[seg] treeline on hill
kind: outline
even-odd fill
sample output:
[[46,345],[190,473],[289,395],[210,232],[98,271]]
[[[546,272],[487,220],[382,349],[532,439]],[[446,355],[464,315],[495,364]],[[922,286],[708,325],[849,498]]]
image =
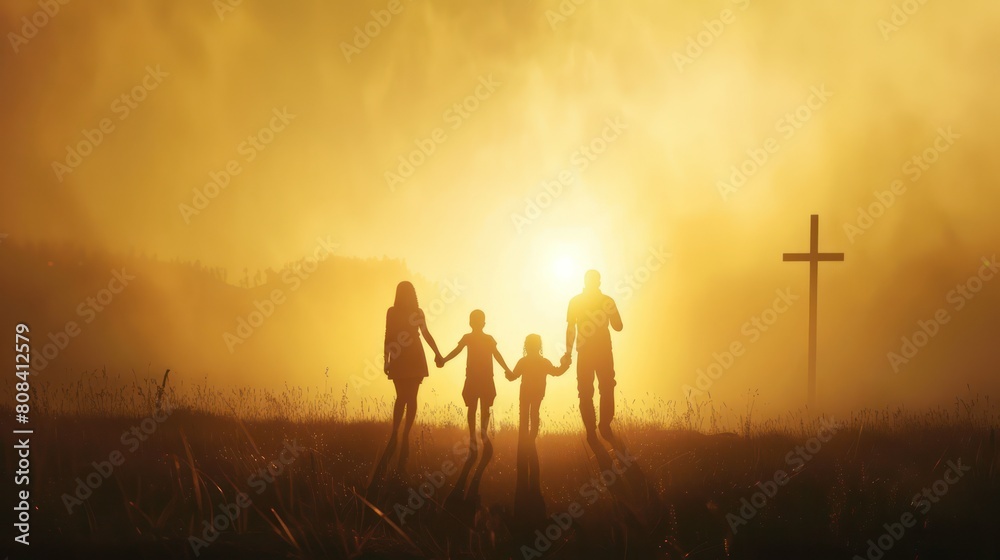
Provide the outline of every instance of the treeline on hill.
[[317,378],[346,379],[364,360],[379,356],[385,309],[391,304],[397,281],[410,278],[422,293],[432,294],[435,288],[429,281],[414,277],[402,261],[387,259],[357,259],[332,256],[318,260],[311,257],[288,263],[278,269],[246,270],[235,278],[221,268],[139,253],[115,254],[69,245],[25,244],[5,243],[0,249],[0,287],[7,303],[0,311],[6,325],[25,323],[31,328],[32,359],[35,381],[72,382],[81,371],[105,368],[118,371],[159,372],[171,367],[183,379],[250,385],[281,386],[290,372],[314,372]]

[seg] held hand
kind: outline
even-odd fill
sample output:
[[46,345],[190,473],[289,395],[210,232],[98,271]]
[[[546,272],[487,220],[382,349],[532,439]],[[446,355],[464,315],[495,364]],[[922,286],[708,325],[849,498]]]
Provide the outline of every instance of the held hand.
[[515,379],[513,371],[509,370],[505,370],[505,377],[510,381],[514,381]]
[[435,359],[435,363],[438,368],[443,368],[446,362],[445,362],[444,358],[440,356],[436,356]]
[[566,353],[561,359],[561,366],[566,367],[567,367],[572,363],[572,359],[570,354]]

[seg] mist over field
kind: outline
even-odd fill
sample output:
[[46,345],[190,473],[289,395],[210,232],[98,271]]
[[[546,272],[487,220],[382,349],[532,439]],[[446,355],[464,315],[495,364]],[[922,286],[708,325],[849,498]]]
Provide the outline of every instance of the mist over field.
[[[160,1],[138,4],[122,1],[67,4],[28,40],[8,39],[0,57],[2,119],[10,130],[0,150],[0,174],[7,203],[0,206],[0,259],[19,268],[4,267],[5,320],[37,323],[39,341],[77,321],[82,331],[43,373],[58,382],[104,366],[121,373],[174,370],[179,380],[227,386],[347,386],[353,399],[392,394],[381,376],[353,385],[381,355],[382,322],[397,281],[418,278],[418,297],[439,310],[431,330],[445,352],[464,334],[469,311],[481,308],[504,356],[515,362],[527,333],[541,333],[550,359],[561,353],[567,301],[581,289],[583,270],[597,268],[621,309],[626,329],[614,339],[621,398],[686,402],[688,386],[705,392],[696,399],[776,415],[805,406],[808,266],[781,262],[782,253],[808,250],[809,214],[820,214],[820,251],[846,253],[845,262],[820,264],[819,390],[822,409],[948,406],[961,394],[997,394],[996,345],[1000,288],[991,280],[1000,227],[992,214],[999,202],[995,92],[998,4],[984,1],[907,3],[907,14],[893,2],[614,2],[394,3],[380,2],[217,5]],[[462,366],[433,369],[424,394],[430,403],[460,403]],[[137,278],[89,323],[77,308],[107,286],[123,266]],[[288,301],[239,344],[227,338],[277,288]],[[37,4],[23,0],[0,6],[1,28],[21,35]],[[337,247],[312,275],[285,280],[283,266],[313,257],[322,239]],[[552,382],[551,411],[572,410],[577,388],[569,378]],[[498,408],[515,403],[517,387],[499,380]]]

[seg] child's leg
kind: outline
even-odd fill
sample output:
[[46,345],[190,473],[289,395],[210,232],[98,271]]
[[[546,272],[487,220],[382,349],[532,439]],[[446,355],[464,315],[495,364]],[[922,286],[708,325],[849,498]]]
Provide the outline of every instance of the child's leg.
[[533,439],[537,438],[539,431],[539,417],[540,399],[531,404],[530,411],[530,437]]
[[529,488],[528,484],[530,471],[528,460],[529,432],[529,401],[522,398],[519,403],[519,422],[516,464],[516,477],[515,514],[517,517],[519,511],[526,506],[523,502],[525,494]]
[[470,442],[471,449],[477,449],[477,441],[475,432],[476,420],[476,401],[472,401],[468,408],[467,418]]
[[529,476],[529,483],[532,489],[540,493],[539,461],[535,439],[538,432],[538,418],[539,414],[538,409],[539,401],[533,401],[530,406],[530,417],[532,422],[529,439],[527,444],[528,450]]
[[488,439],[488,427],[490,419],[490,407],[485,400],[481,400],[481,436],[483,441],[486,442]]
[[524,438],[529,436],[530,432],[530,400],[522,399],[519,404],[519,438]]

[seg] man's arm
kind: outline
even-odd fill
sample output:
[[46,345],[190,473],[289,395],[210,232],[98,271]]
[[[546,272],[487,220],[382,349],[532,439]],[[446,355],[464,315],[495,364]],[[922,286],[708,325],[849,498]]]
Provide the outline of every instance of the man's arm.
[[609,301],[611,302],[611,311],[609,319],[611,327],[617,332],[622,331],[623,325],[620,313],[614,300],[609,297]]

